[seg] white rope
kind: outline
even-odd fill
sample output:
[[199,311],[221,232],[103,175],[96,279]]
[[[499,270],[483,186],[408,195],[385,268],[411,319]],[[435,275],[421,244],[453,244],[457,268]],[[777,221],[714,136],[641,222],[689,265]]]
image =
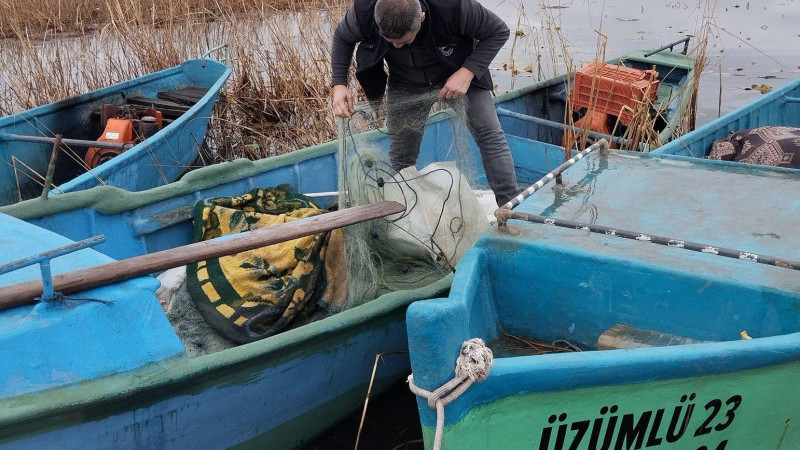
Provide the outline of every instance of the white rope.
[[413,373],[408,378],[409,388],[413,393],[426,399],[429,406],[437,411],[437,421],[433,449],[439,450],[441,446],[444,423],[444,406],[456,399],[474,383],[485,380],[489,374],[490,367],[493,361],[493,355],[491,349],[487,347],[481,338],[473,338],[462,343],[459,356],[456,362],[455,377],[437,389],[432,392],[420,388],[413,383]]

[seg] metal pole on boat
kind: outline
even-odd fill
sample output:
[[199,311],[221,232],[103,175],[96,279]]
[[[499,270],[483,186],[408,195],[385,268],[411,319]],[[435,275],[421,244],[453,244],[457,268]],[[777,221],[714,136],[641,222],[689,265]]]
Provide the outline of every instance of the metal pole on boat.
[[[133,146],[130,144],[113,142],[72,139],[61,139],[61,141],[64,145],[80,147],[95,147],[122,150],[127,150]],[[54,143],[56,138],[44,136],[34,136],[5,133],[0,133],[0,139],[27,142]]]
[[100,235],[61,247],[40,253],[36,255],[7,263],[0,266],[0,275],[9,272],[34,264],[39,263],[40,267],[42,282],[42,291],[41,300],[47,301],[55,297],[53,286],[50,266],[50,262],[53,258],[65,255],[106,241],[104,235]]
[[646,58],[662,51],[668,49],[672,51],[674,46],[683,43],[684,45],[683,49],[681,53],[686,55],[688,51],[689,40],[693,36],[689,35],[684,38],[674,42],[661,47],[657,49],[643,55]]
[[[406,211],[406,206],[391,200],[339,210],[211,240],[198,242],[161,251],[59,274],[52,277],[53,290],[64,295],[122,281],[184,265],[193,262],[206,260],[279,243]],[[41,280],[33,280],[8,286],[0,287],[0,310],[33,303],[35,298],[41,296],[43,291],[43,284]]]
[[351,204],[349,194],[346,188],[346,181],[348,175],[346,171],[346,132],[348,128],[348,124],[347,119],[343,117],[339,117],[337,121],[338,131],[338,155],[339,159],[338,164],[338,186],[340,193],[340,204],[342,204],[349,207]]
[[795,270],[800,270],[800,261],[795,261],[739,250],[656,235],[604,226],[595,224],[591,224],[521,212],[506,210],[504,214],[506,218],[523,220],[543,224],[588,231],[601,234],[651,243],[732,258],[760,263]]
[[609,135],[591,130],[586,130],[582,128],[574,126],[570,126],[557,122],[533,116],[512,111],[501,107],[496,108],[498,115],[499,115],[513,118],[533,123],[555,127],[567,131],[572,131],[576,133],[581,133],[585,131],[589,137],[609,140],[623,146],[627,143],[626,139]]
[[[609,148],[607,140],[601,139],[563,163],[543,177],[524,191],[500,207],[498,210],[503,209],[510,210],[512,209],[547,183],[561,174],[564,170],[577,162],[593,151],[599,149],[602,155],[607,155]],[[498,215],[498,220],[501,225],[506,224],[504,220],[501,221]],[[497,211],[495,215],[497,216]]]
[[49,162],[44,185],[41,197],[46,200],[48,196],[52,183],[52,179],[54,174],[56,162],[60,149],[63,136],[62,134],[56,134],[51,155]]

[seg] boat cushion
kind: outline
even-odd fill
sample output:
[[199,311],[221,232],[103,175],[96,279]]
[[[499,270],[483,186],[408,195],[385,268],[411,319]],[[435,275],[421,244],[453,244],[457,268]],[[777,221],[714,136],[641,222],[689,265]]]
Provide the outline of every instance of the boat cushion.
[[[187,287],[195,304],[207,322],[221,335],[237,343],[246,343],[276,334],[292,326],[305,323],[322,307],[323,311],[337,311],[344,302],[345,290],[340,275],[336,275],[337,283],[327,283],[326,278],[335,276],[329,272],[343,269],[343,239],[340,230],[335,230],[218,258],[187,265]],[[199,201],[193,211],[195,242],[212,239],[325,213],[309,197],[275,188],[253,190],[241,196],[213,198]],[[337,257],[338,262],[326,261],[326,253]]]
[[727,136],[714,142],[707,158],[793,168],[800,168],[800,128],[773,126],[760,127],[733,132]]

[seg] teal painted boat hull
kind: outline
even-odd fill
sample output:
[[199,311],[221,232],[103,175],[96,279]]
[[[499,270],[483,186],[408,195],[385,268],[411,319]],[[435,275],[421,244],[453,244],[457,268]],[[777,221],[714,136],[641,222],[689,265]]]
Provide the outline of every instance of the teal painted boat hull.
[[[793,448],[800,446],[800,434],[789,425],[800,413],[792,374],[800,367],[800,282],[797,270],[753,261],[755,255],[786,261],[800,261],[800,244],[794,219],[800,211],[800,175],[794,170],[647,154],[611,151],[607,157],[591,154],[562,173],[563,186],[546,185],[515,208],[519,212],[617,230],[598,234],[581,225],[566,227],[509,219],[510,234],[494,228],[484,234],[458,265],[449,296],[412,303],[408,310],[409,349],[415,385],[430,392],[452,379],[461,343],[481,337],[495,353],[487,380],[475,383],[444,408],[443,448],[537,448],[541,449],[634,448],[718,449]],[[692,339],[697,343],[598,350],[600,337],[618,323],[681,340]],[[549,343],[565,340],[583,351],[537,354],[524,345],[508,346],[518,338]],[[437,415],[421,397],[418,404],[427,449],[432,447]],[[713,247],[744,250],[749,258],[738,259],[714,254]],[[677,246],[680,241],[708,244],[704,252]],[[654,236],[673,238],[671,246],[654,244]],[[635,232],[630,240],[620,237],[622,230]],[[743,330],[754,339],[741,339]]]
[[[98,115],[101,105],[107,103],[119,105],[134,96],[156,98],[159,92],[191,87],[208,90],[199,101],[157,133],[89,172],[73,163],[64,153],[57,159],[55,185],[50,194],[80,190],[104,184],[134,191],[144,190],[172,182],[185,172],[197,158],[215,102],[224,83],[232,71],[214,60],[188,60],[180,65],[84,94],[12,115],[0,118],[0,206],[42,195],[42,179],[29,174],[34,171],[44,178],[47,171],[53,144],[29,142],[12,139],[10,135],[53,137],[60,133],[66,139],[96,141],[103,131]],[[87,148],[74,146],[78,158],[83,158]]]
[[655,150],[654,153],[689,157],[702,158],[708,155],[714,142],[718,139],[725,138],[729,133],[764,126],[775,126],[800,127],[800,78],[779,88],[767,94],[761,95],[753,101],[689,132]]
[[[384,295],[368,303],[263,340],[197,358],[178,355],[153,361],[138,368],[62,382],[55,378],[50,389],[0,398],[0,447],[27,448],[55,445],[66,448],[187,448],[194,445],[209,448],[247,447],[260,448],[293,448],[303,444],[363,405],[377,354],[401,351],[381,357],[371,395],[376,395],[408,374],[411,369],[407,354],[406,309],[412,301],[444,295],[450,287],[451,274],[425,286]],[[103,234],[107,240],[93,248],[117,260],[190,244],[193,231],[188,211],[201,198],[238,195],[254,188],[290,184],[295,191],[308,194],[337,191],[338,142],[329,142],[261,161],[236,160],[192,171],[171,184],[136,192],[105,186],[67,193],[47,200],[35,199],[1,207],[0,211],[76,241]],[[564,160],[560,134],[547,130],[553,143],[529,139],[546,129],[512,118],[503,118],[521,186],[533,182]],[[453,123],[447,112],[435,116],[427,126],[418,166],[452,158]],[[537,109],[560,88],[557,83],[546,82],[497,97],[497,105],[522,113],[538,114]],[[359,136],[386,154],[389,141],[383,131],[375,130]],[[473,142],[472,143],[476,184],[487,183]],[[318,197],[321,207],[330,206],[334,198]],[[50,365],[58,367],[60,357],[51,355]],[[41,337],[43,344],[63,336]],[[556,94],[553,111],[563,102]],[[18,315],[29,315],[29,308],[20,308]],[[35,320],[23,326],[37,327]]]

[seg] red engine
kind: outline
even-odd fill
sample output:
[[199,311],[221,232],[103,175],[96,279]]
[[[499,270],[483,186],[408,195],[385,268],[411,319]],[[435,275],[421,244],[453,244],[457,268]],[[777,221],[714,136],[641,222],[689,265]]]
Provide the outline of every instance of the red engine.
[[[110,104],[104,104],[101,108],[101,122],[105,128],[102,134],[97,140],[103,142],[113,142],[134,145],[152,136],[163,127],[162,111],[151,108],[135,105],[127,105],[117,106]],[[124,150],[113,148],[92,147],[87,150],[84,161],[89,168],[94,168],[120,154]]]

